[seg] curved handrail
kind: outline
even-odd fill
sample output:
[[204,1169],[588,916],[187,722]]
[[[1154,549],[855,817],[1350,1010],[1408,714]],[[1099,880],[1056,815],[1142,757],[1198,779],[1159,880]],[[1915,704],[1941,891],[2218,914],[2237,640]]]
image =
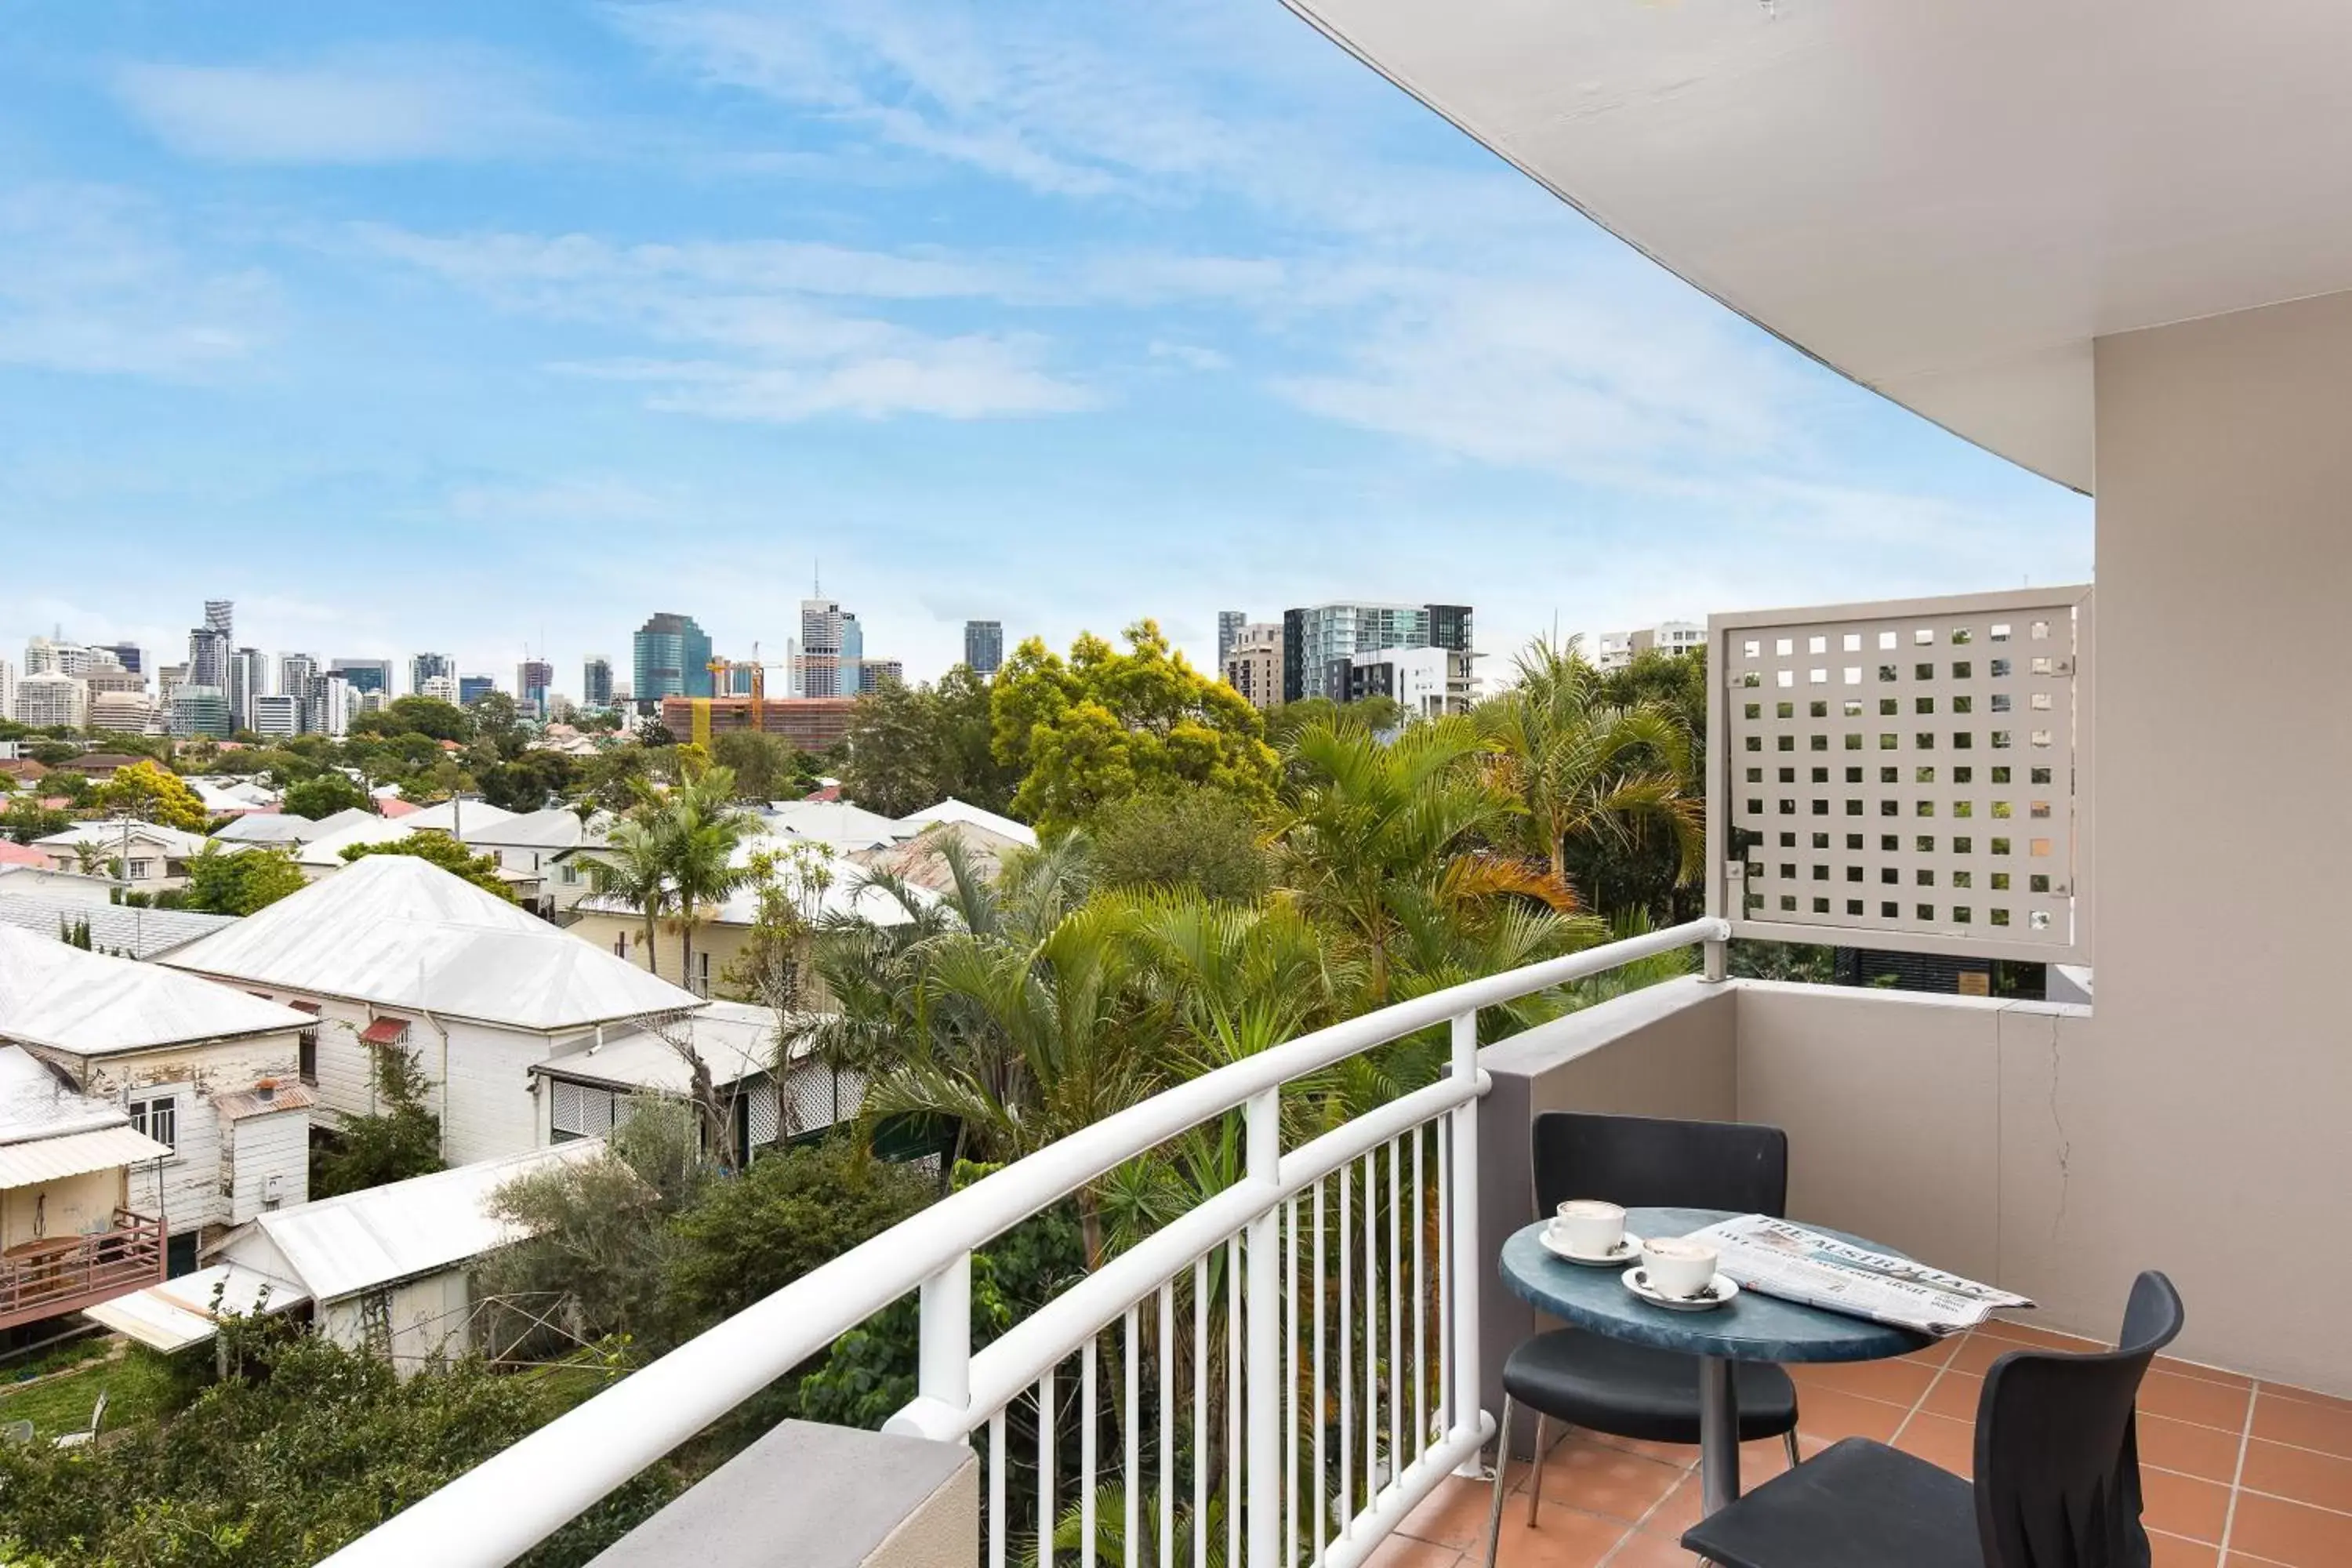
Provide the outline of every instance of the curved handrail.
[[1729,939],[1729,922],[1710,917],[1462,984],[1332,1025],[1186,1081],[1067,1136],[942,1200],[759,1300],[557,1418],[324,1560],[320,1568],[501,1568],[698,1431],[965,1255],[1114,1168],[1264,1092],[1370,1049],[1462,1016],[1684,947]]

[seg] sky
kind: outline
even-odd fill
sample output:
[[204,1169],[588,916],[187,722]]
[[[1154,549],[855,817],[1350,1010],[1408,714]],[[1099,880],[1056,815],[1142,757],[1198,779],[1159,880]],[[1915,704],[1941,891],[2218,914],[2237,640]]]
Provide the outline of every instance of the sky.
[[207,597],[236,601],[238,643],[336,658],[445,652],[509,685],[527,648],[576,694],[583,657],[607,655],[625,682],[630,633],[656,610],[694,615],[726,655],[779,659],[814,581],[861,617],[867,651],[929,679],[959,658],[967,616],[1055,643],[1150,616],[1205,665],[1218,612],[1349,599],[1470,604],[1493,668],[1536,634],[1614,629],[1727,610],[2087,580],[2091,504],[1934,428],[1782,346],[1591,225],[1267,0],[1134,5],[797,0],[791,5],[84,4],[12,8],[0,82],[0,658],[35,633],[142,643],[175,663]]

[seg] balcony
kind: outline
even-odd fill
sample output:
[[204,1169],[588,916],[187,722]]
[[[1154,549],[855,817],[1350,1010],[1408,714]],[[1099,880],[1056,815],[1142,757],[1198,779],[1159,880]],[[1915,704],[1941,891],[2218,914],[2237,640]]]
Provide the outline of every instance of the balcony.
[[88,1235],[43,1238],[21,1243],[0,1254],[0,1331],[73,1311],[164,1279],[165,1242],[162,1223],[117,1208],[110,1229]]

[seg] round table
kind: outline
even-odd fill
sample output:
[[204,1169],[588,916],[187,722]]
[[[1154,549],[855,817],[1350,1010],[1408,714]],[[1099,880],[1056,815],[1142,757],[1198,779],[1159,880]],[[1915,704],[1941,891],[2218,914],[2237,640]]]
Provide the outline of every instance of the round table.
[[[1542,1221],[1513,1233],[1502,1248],[1499,1268],[1504,1283],[1514,1294],[1567,1323],[1609,1337],[1691,1354],[1698,1360],[1703,1505],[1711,1514],[1739,1494],[1737,1392],[1731,1366],[1734,1362],[1815,1363],[1867,1361],[1904,1355],[1933,1342],[1929,1336],[1746,1290],[1725,1306],[1705,1312],[1678,1312],[1643,1302],[1624,1286],[1618,1268],[1579,1267],[1555,1257],[1541,1245]],[[1626,1229],[1643,1237],[1679,1237],[1736,1215],[1730,1211],[1683,1208],[1633,1208],[1627,1211]],[[1871,1249],[1903,1256],[1878,1243],[1816,1226],[1811,1228]]]

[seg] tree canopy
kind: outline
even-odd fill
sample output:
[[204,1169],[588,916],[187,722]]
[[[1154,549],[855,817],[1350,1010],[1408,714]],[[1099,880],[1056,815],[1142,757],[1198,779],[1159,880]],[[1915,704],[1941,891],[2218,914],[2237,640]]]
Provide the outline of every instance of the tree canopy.
[[231,852],[208,842],[200,853],[187,862],[187,883],[173,900],[174,907],[212,913],[238,916],[248,915],[305,888],[307,880],[289,848],[278,846],[254,846]]
[[1009,808],[1020,779],[1018,770],[998,760],[992,745],[991,685],[965,666],[956,665],[936,685],[888,683],[861,698],[850,721],[841,777],[846,798],[883,816],[900,816],[951,796],[998,813]]
[[496,855],[475,855],[453,837],[425,830],[395,840],[351,846],[341,853],[346,863],[371,855],[406,855],[424,859],[511,902],[518,902],[512,890],[498,877],[499,862]]
[[91,789],[89,805],[105,813],[124,815],[192,833],[205,833],[211,819],[198,794],[179,776],[151,760],[142,760],[118,769],[110,778]]
[[373,803],[367,792],[342,772],[329,769],[286,786],[280,805],[286,812],[317,820],[347,809],[374,810]]
[[1260,712],[1229,686],[1196,672],[1150,619],[1127,628],[1125,653],[1090,634],[1080,635],[1066,661],[1034,637],[1024,642],[998,675],[992,689],[992,751],[999,763],[1022,773],[1013,809],[1047,832],[1082,824],[1100,806],[1143,792],[1213,786],[1254,806],[1271,804],[1279,760],[1265,742]]

